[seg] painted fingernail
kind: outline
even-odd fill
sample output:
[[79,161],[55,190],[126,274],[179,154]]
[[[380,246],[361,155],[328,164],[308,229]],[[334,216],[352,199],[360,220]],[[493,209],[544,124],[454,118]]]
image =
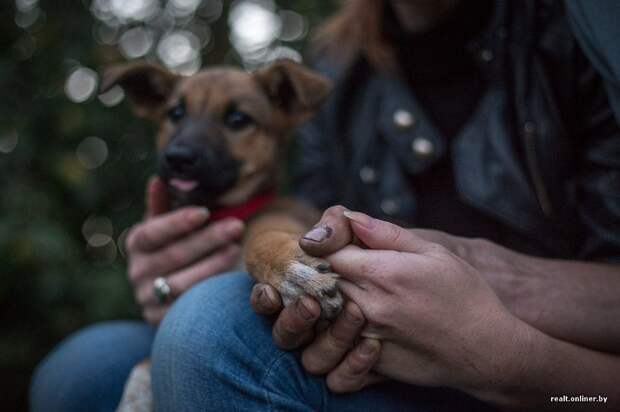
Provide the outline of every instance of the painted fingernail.
[[333,231],[330,226],[319,226],[312,229],[303,236],[303,239],[319,243],[330,237]]
[[359,349],[359,353],[364,356],[369,357],[373,355],[378,349],[379,345],[379,341],[372,339],[364,339],[360,345]]
[[197,225],[205,222],[208,218],[210,214],[209,210],[206,208],[201,208],[193,210],[189,215],[188,218],[190,222]]
[[354,222],[368,229],[372,228],[374,224],[374,219],[367,215],[359,212],[349,211],[348,210],[343,212],[344,216]]
[[296,307],[298,314],[305,320],[309,321],[314,320],[315,316],[312,311],[312,308],[310,308],[309,303],[304,298],[300,298],[297,302]]

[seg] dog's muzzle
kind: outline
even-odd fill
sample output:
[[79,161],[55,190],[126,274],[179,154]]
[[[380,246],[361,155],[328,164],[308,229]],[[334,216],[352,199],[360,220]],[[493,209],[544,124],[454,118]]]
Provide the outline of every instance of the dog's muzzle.
[[159,157],[159,174],[168,185],[171,195],[178,200],[177,204],[187,205],[192,204],[206,205],[210,203],[220,195],[233,187],[238,177],[240,163],[222,149],[212,149],[203,144],[199,144],[173,141],[162,150]]

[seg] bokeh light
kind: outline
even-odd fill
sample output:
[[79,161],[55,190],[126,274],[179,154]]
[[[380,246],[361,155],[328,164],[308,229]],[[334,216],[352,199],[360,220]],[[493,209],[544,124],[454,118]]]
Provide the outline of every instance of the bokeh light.
[[170,0],[167,5],[174,11],[175,15],[182,16],[188,16],[194,13],[203,1],[201,0]]
[[22,12],[26,12],[31,10],[37,6],[38,4],[38,0],[16,0],[16,7],[18,11]]
[[112,240],[112,236],[114,235],[114,228],[111,219],[105,216],[90,215],[82,224],[82,234],[85,240],[90,244],[97,247],[102,246]]
[[150,30],[143,27],[135,27],[124,32],[119,39],[119,48],[126,59],[133,59],[145,56],[149,52],[153,45],[154,41],[154,33]]
[[109,9],[120,21],[135,20],[145,20],[157,13],[159,8],[159,1],[153,0],[111,0]]
[[297,41],[302,39],[306,36],[308,29],[308,25],[305,17],[295,11],[287,10],[281,10],[279,14],[282,24],[281,30],[278,38],[283,41]]
[[98,83],[98,78],[97,73],[90,69],[85,67],[78,67],[71,72],[66,81],[65,86],[65,92],[68,98],[74,102],[79,103],[83,102],[89,99],[94,93]]
[[109,90],[107,92],[103,93],[98,96],[99,101],[106,107],[111,107],[116,105],[120,103],[123,99],[125,95],[123,89],[118,85],[113,87]]
[[179,30],[167,34],[161,39],[157,48],[158,55],[164,64],[172,70],[186,74],[191,74],[196,72],[200,67],[201,62],[200,55],[200,41],[196,35],[186,30]]
[[263,51],[280,35],[281,25],[281,20],[278,14],[275,13],[275,7],[273,2],[261,1],[239,1],[232,7],[229,17],[229,23],[231,31],[230,39],[237,52],[243,57],[247,57],[256,56],[258,52]]
[[14,151],[17,145],[19,140],[19,136],[16,130],[11,129],[8,131],[0,134],[0,153],[8,154]]
[[81,165],[87,169],[94,169],[99,167],[108,159],[108,148],[105,141],[97,137],[92,136],[84,139],[78,146],[76,150],[76,155]]

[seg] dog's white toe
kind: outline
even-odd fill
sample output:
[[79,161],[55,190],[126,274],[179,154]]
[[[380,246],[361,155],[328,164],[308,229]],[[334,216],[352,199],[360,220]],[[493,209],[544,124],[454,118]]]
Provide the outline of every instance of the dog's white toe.
[[301,296],[305,294],[309,295],[316,299],[321,305],[321,318],[330,320],[335,317],[341,310],[343,303],[343,299],[341,294],[337,287],[338,274],[324,271],[329,270],[329,266],[325,261],[307,256],[303,257],[290,263],[286,271],[285,277],[279,288],[284,304],[287,306],[293,303]]

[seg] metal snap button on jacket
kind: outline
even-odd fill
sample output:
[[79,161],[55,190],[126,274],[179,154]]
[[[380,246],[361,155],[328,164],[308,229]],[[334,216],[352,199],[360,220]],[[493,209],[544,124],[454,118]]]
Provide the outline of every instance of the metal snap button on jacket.
[[376,182],[377,178],[376,172],[374,168],[367,166],[365,166],[360,169],[359,175],[362,182],[367,184],[374,183]]
[[479,54],[480,59],[485,62],[490,62],[493,60],[494,56],[494,54],[492,50],[488,49],[482,49]]
[[424,137],[416,137],[411,144],[411,148],[414,154],[419,157],[428,157],[434,154],[435,150],[434,144],[428,139]]
[[398,109],[400,110],[395,111],[393,117],[393,122],[399,129],[404,130],[408,129],[415,123],[415,119],[411,112],[403,109]]

